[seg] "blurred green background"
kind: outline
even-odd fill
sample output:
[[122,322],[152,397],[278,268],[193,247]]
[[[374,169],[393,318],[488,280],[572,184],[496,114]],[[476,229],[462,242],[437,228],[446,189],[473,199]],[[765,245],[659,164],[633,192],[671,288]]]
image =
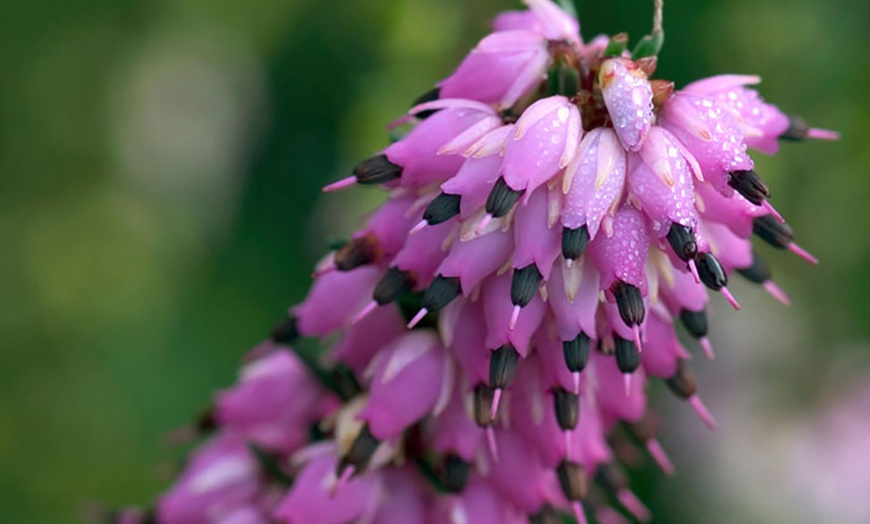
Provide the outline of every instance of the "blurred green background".
[[[0,484],[0,523],[72,523],[85,502],[99,500],[112,504],[147,503],[167,483],[166,462],[178,455],[161,444],[166,432],[181,425],[207,403],[213,390],[232,383],[240,354],[264,337],[288,306],[304,297],[313,263],[327,249],[326,237],[347,231],[378,193],[359,189],[321,199],[320,187],[387,143],[383,126],[450,70],[486,31],[489,16],[520,5],[510,0],[251,0],[247,2],[220,0],[6,0],[0,3]],[[737,316],[718,306],[714,336],[720,359],[699,364],[707,398],[722,423],[719,433],[707,434],[680,403],[654,392],[669,421],[663,438],[682,473],[670,480],[648,471],[639,475],[639,490],[661,522],[870,522],[870,426],[870,397],[854,393],[870,382],[870,233],[870,106],[866,89],[870,82],[870,3],[865,0],[667,0],[665,8],[666,43],[657,76],[684,84],[695,78],[722,72],[761,74],[764,97],[844,136],[839,143],[785,144],[778,158],[757,157],[758,169],[773,187],[774,202],[798,231],[799,242],[823,260],[815,269],[790,256],[765,250],[796,305],[786,310],[749,286],[737,286],[745,311]],[[578,5],[584,37],[627,30],[635,39],[650,29],[651,1],[583,1]],[[855,434],[850,446],[836,439]]]

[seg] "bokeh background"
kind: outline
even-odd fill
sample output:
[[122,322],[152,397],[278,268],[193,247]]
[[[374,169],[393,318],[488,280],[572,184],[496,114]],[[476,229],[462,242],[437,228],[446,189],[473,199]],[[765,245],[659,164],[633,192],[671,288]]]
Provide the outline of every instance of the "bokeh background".
[[[344,234],[378,198],[378,191],[354,190],[324,199],[318,189],[387,142],[383,126],[450,70],[485,32],[491,14],[520,4],[512,0],[150,0],[3,0],[0,13],[0,523],[74,523],[86,502],[147,503],[164,487],[178,451],[164,446],[164,434],[193,417],[209,400],[212,391],[233,381],[240,354],[264,337],[290,305],[304,296],[312,266],[332,235]],[[648,470],[637,473],[638,490],[662,522],[870,522],[870,138],[870,3],[865,0],[667,0],[665,10],[666,43],[657,76],[683,83],[719,72],[760,73],[763,96],[811,122],[843,132],[840,143],[785,144],[778,158],[757,157],[758,168],[773,189],[775,203],[797,230],[799,242],[823,259],[815,269],[784,253],[763,250],[795,304],[787,310],[750,285],[734,286],[745,308],[739,315],[714,301],[716,362],[696,362],[705,397],[721,423],[717,433],[708,433],[685,406],[658,387],[652,393],[668,420],[663,439],[680,471],[672,480]],[[584,36],[627,31],[636,38],[650,29],[651,1],[584,0],[578,4]]]

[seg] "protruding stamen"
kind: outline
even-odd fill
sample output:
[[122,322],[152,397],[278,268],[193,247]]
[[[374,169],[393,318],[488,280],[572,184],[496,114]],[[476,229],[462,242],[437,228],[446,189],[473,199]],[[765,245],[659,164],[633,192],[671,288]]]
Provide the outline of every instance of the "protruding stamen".
[[322,188],[322,191],[325,193],[337,191],[353,185],[357,182],[356,176],[352,176],[345,178],[327,185]]
[[361,266],[374,262],[378,257],[379,247],[379,243],[377,239],[374,235],[368,234],[352,240],[336,251],[334,257],[334,263],[336,268],[341,271],[349,271]]
[[789,127],[779,138],[784,140],[797,141],[801,141],[808,138],[827,140],[837,140],[841,137],[838,132],[822,129],[810,128],[802,118],[791,114],[789,117]]
[[563,352],[567,368],[573,373],[578,374],[584,370],[589,359],[590,341],[590,337],[581,331],[573,340],[563,341]]
[[711,429],[715,429],[717,424],[714,418],[698,396],[694,395],[689,400],[690,404],[707,427]]
[[558,388],[553,392],[554,398],[554,408],[558,425],[564,431],[574,430],[579,422],[579,395],[575,393],[570,392],[563,388]]
[[396,300],[401,292],[407,288],[411,281],[411,274],[396,267],[390,267],[376,286],[373,292],[373,299],[380,305],[384,305]]
[[635,343],[631,340],[625,339],[617,335],[614,335],[615,350],[616,362],[619,370],[624,374],[631,374],[637,370],[641,363],[639,354]]
[[696,258],[697,266],[700,279],[710,290],[718,291],[727,285],[728,279],[724,269],[716,257],[710,253],[699,253]]
[[380,444],[380,443],[372,434],[368,425],[366,423],[362,428],[347,452],[338,463],[336,473],[340,477],[344,477],[348,469],[353,469],[352,473],[363,473],[372,457]]
[[709,360],[714,360],[715,356],[713,348],[711,343],[708,337],[702,337],[698,340],[705,354]]
[[507,388],[515,376],[520,355],[514,347],[510,344],[506,344],[491,352],[489,375],[490,386],[497,389],[502,389]]
[[580,258],[583,254],[589,242],[589,234],[587,226],[585,225],[578,228],[572,229],[565,227],[562,231],[561,244],[562,254],[567,262]]
[[575,502],[579,502],[585,499],[588,493],[588,481],[584,469],[580,464],[567,460],[563,460],[558,466],[556,471],[560,486],[566,498],[570,501]]
[[339,475],[336,476],[335,482],[332,483],[329,488],[329,494],[330,498],[334,498],[338,490],[345,486],[356,472],[355,468],[351,465],[344,468]]
[[688,261],[688,266],[696,284],[701,283],[701,281],[697,267],[697,265],[694,259]]
[[489,416],[491,421],[495,420],[500,403],[503,389],[499,388],[495,388],[492,403],[490,407],[490,412]]
[[632,379],[632,373],[624,373],[623,376],[624,387],[625,397],[629,397],[631,393]]
[[578,372],[572,372],[573,391],[576,395],[580,393],[580,373]]
[[514,305],[512,310],[511,317],[509,323],[509,330],[512,331],[515,329],[519,316],[521,309],[522,309],[520,305]]
[[739,170],[730,172],[729,171],[728,184],[749,201],[757,206],[762,205],[762,201],[770,197],[770,192],[767,186],[754,170]]
[[740,311],[740,305],[739,303],[727,287],[724,286],[719,290],[726,299],[735,311]]
[[491,426],[487,426],[485,429],[485,433],[487,444],[493,459],[497,463],[499,460],[498,450],[495,437],[494,428]]
[[444,487],[449,491],[455,493],[462,492],[466,485],[469,479],[471,469],[470,464],[457,455],[451,453],[446,456],[444,462],[444,472],[442,480]]
[[487,213],[496,219],[504,216],[512,209],[524,192],[524,190],[518,191],[513,189],[508,186],[503,177],[500,177],[496,182],[487,199],[485,208]]
[[492,220],[494,218],[492,214],[488,213],[482,217],[481,221],[478,226],[475,230],[475,235],[481,235]]
[[640,326],[636,324],[632,326],[633,339],[639,353],[643,352],[641,341]]
[[793,242],[788,243],[788,249],[793,253],[813,265],[818,265],[819,262],[817,258],[801,247]]
[[543,277],[536,265],[533,263],[522,268],[514,269],[511,286],[511,300],[514,305],[521,307],[527,306],[536,295]]
[[816,128],[810,128],[807,133],[807,137],[810,138],[824,140],[839,140],[840,134],[835,131]]
[[461,283],[459,279],[455,277],[445,277],[438,274],[423,294],[422,301],[424,308],[431,312],[438,312],[459,296],[462,292]]
[[610,288],[613,294],[621,317],[627,326],[635,326],[639,325],[643,322],[645,315],[645,308],[640,288],[622,281],[618,281]]
[[667,234],[667,239],[677,257],[686,262],[691,262],[697,254],[697,241],[694,233],[692,229],[673,222]]
[[780,223],[785,223],[785,220],[781,214],[765,199],[762,203],[762,207],[773,217]]
[[672,462],[669,458],[658,440],[654,438],[650,438],[646,443],[646,449],[658,466],[666,475],[670,476],[674,474],[675,468]]
[[642,522],[646,522],[651,518],[651,514],[649,510],[631,490],[624,488],[617,492],[616,496],[620,503],[638,520]]
[[274,342],[284,344],[292,343],[299,337],[298,322],[296,318],[292,316],[290,316],[277,326],[274,329],[271,337]]
[[581,502],[579,501],[574,501],[571,505],[573,513],[575,518],[578,522],[578,524],[588,524],[588,521],[586,517],[585,511]]
[[415,316],[411,319],[407,325],[407,329],[412,329],[428,314],[428,310],[425,308],[421,308]]
[[764,289],[772,296],[781,303],[786,306],[790,305],[790,299],[788,295],[777,285],[771,280],[769,280],[763,284]]
[[367,316],[381,305],[376,300],[372,300],[354,317],[351,323],[355,325]]
[[449,194],[442,192],[433,200],[429,204],[426,208],[423,215],[423,220],[430,225],[436,225],[444,222],[459,214],[460,210],[461,195]]
[[473,399],[473,413],[475,421],[479,427],[488,427],[491,423],[490,411],[495,394],[495,389],[485,384],[479,384],[474,388]]
[[708,319],[706,310],[694,311],[684,309],[680,311],[680,318],[685,328],[694,338],[699,339],[705,337],[708,332]]
[[413,235],[421,231],[430,224],[425,220],[420,220],[418,223],[413,226],[409,232],[409,235]]
[[572,438],[572,434],[571,430],[563,430],[563,437],[565,449],[565,457],[570,460],[573,454]]

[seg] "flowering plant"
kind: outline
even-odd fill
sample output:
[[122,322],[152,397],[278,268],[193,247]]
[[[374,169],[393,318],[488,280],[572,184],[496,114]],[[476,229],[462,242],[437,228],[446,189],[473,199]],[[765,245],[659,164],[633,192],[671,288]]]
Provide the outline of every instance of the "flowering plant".
[[[553,522],[570,512],[583,523],[588,512],[601,522],[621,522],[617,507],[641,521],[650,514],[630,489],[622,464],[627,447],[643,447],[666,474],[674,469],[656,438],[658,419],[646,406],[645,387],[650,378],[661,379],[711,427],[716,423],[702,402],[675,324],[677,320],[711,359],[707,314],[708,290],[721,293],[735,309],[740,308],[727,283],[735,271],[783,302],[789,301],[749,242],[752,235],[814,263],[815,259],[793,241],[793,233],[775,208],[747,150],[776,153],[779,140],[834,139],[835,133],[813,128],[764,101],[752,87],[759,77],[729,74],[697,81],[677,90],[672,82],[653,78],[662,41],[661,2],[657,0],[653,31],[630,52],[626,35],[581,40],[578,21],[550,0],[525,0],[529,11],[501,13],[488,34],[450,75],[391,126],[400,138],[383,151],[356,165],[352,176],[326,187],[327,192],[353,185],[380,185],[389,196],[358,233],[319,263],[311,291],[267,341],[250,352],[238,385],[219,394],[201,428],[210,434],[151,513],[124,511],[118,521],[135,522],[150,518],[162,523],[258,523]],[[328,349],[316,358],[290,348],[300,338],[320,339]]]

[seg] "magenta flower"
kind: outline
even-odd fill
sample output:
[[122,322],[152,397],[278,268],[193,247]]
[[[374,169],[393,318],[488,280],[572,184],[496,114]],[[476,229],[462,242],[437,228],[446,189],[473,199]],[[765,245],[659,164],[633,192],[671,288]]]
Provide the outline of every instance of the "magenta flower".
[[[711,359],[707,313],[710,289],[739,307],[727,284],[735,271],[787,304],[788,300],[752,248],[751,236],[815,262],[794,240],[794,234],[769,202],[770,191],[754,168],[748,148],[775,153],[779,139],[836,138],[835,133],[811,128],[764,101],[749,87],[757,77],[728,75],[701,80],[675,92],[669,82],[652,79],[656,59],[644,50],[661,38],[660,28],[642,42],[633,58],[619,39],[582,42],[578,22],[547,0],[526,0],[531,11],[504,13],[459,67],[394,125],[405,134],[381,153],[356,165],[353,176],[326,187],[330,191],[355,184],[382,185],[389,197],[352,238],[318,265],[310,294],[251,356],[238,385],[218,395],[211,420],[217,434],[196,453],[178,482],[156,505],[161,523],[278,521],[293,524],[359,522],[547,522],[569,512],[583,523],[587,509],[602,522],[623,522],[611,504],[644,521],[650,513],[628,486],[626,449],[640,446],[668,475],[674,468],[656,439],[657,419],[647,405],[646,384],[660,379],[711,427],[715,425],[687,363],[691,353],[676,334],[678,321]],[[318,339],[327,348],[321,359],[289,348],[300,338]]]

